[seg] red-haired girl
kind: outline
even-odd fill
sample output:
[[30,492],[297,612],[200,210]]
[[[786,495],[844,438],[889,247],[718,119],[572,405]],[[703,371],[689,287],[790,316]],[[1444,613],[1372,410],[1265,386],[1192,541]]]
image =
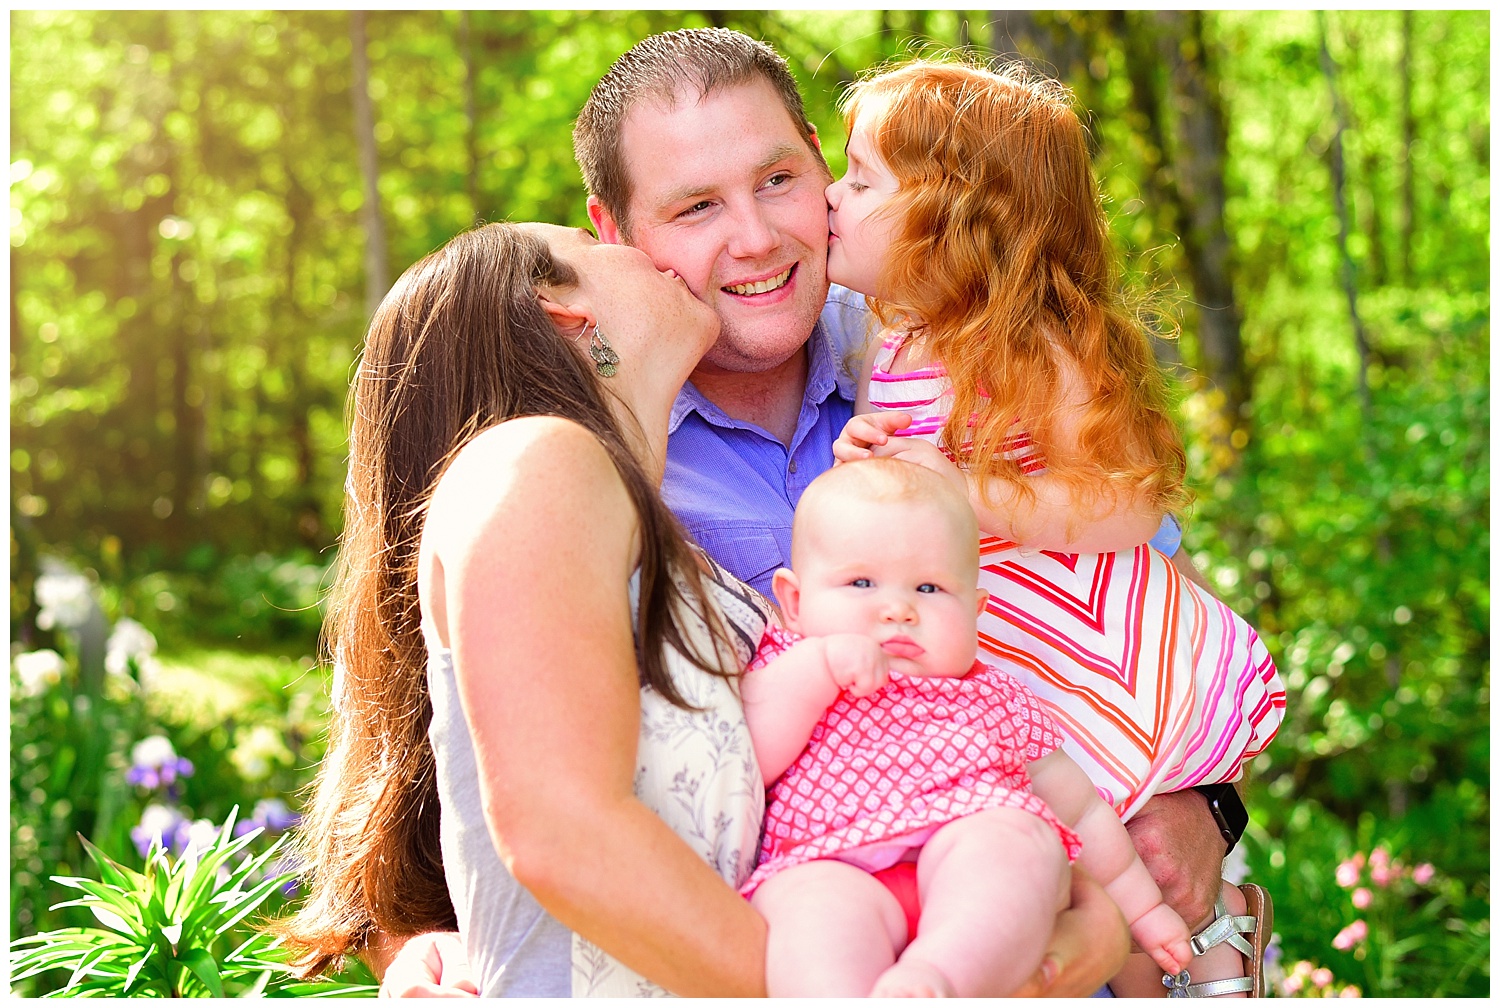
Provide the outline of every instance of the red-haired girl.
[[[1252,628],[1182,573],[1147,541],[1190,497],[1183,484],[1184,448],[1169,411],[1166,387],[1142,328],[1126,312],[1109,234],[1083,131],[1064,86],[1013,67],[999,72],[961,64],[914,61],[859,82],[845,100],[848,172],[830,187],[830,279],[867,294],[884,327],[869,354],[857,412],[834,448],[838,460],[899,456],[942,472],[969,495],[981,532],[981,585],[990,595],[978,629],[985,660],[1015,668],[1064,730],[1067,750],[1124,820],[1154,795],[1232,780],[1269,742],[1284,712],[1285,695],[1268,654]],[[1233,936],[1194,960],[1193,980],[1259,975],[1259,963],[1238,931],[1261,936],[1270,923],[1247,915],[1246,894],[1226,883],[1210,929]],[[1160,973],[1134,963],[1120,980],[1127,992],[1161,991]],[[1187,987],[1196,996],[1250,990],[1251,980]],[[1258,907],[1264,894],[1246,886]]]

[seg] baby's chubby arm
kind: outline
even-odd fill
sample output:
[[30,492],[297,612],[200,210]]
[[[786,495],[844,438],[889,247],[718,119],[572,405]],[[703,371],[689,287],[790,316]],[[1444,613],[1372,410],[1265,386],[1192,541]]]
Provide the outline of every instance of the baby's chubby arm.
[[1060,749],[1028,765],[1034,793],[1044,800],[1056,815],[1079,835],[1082,845],[1080,863],[1099,881],[1121,909],[1136,943],[1167,973],[1178,973],[1192,957],[1188,926],[1162,900],[1162,894],[1137,855],[1127,833],[1113,809],[1100,798],[1092,783],[1077,764]]
[[889,659],[873,639],[857,634],[837,634],[804,638],[764,666],[745,673],[741,680],[741,694],[753,744],[765,785],[772,784],[801,753],[819,719],[845,688],[855,697],[867,696],[884,686],[888,679]]

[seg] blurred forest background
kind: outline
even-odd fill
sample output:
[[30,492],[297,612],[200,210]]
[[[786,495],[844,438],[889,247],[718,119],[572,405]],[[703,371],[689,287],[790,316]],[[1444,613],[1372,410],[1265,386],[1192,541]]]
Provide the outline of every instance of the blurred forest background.
[[1068,81],[1089,118],[1097,168],[1133,283],[1157,295],[1160,360],[1176,377],[1196,500],[1185,541],[1224,599],[1260,629],[1289,686],[1288,719],[1249,787],[1248,871],[1275,896],[1280,994],[1486,994],[1489,983],[1489,508],[1490,46],[1488,12],[416,12],[50,12],[11,13],[11,344],[12,934],[80,923],[48,875],[88,874],[74,830],[122,860],[154,829],[164,840],[239,807],[282,829],[321,751],[327,677],[317,657],[318,607],[340,531],[347,384],[371,307],[404,267],[473,222],[503,219],[587,224],[570,122],[607,64],[645,34],[684,26],[729,25],[770,43],[792,62],[836,175],[843,169],[839,90],[869,66],[906,53],[968,46],[990,58],[1019,53]]

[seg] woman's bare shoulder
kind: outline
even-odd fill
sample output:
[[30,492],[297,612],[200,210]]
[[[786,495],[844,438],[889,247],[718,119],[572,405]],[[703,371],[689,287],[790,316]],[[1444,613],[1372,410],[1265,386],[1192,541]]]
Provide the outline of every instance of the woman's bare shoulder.
[[480,432],[459,451],[441,477],[432,497],[426,525],[442,534],[445,528],[459,534],[493,522],[501,514],[510,523],[524,523],[529,515],[559,521],[586,521],[617,507],[627,491],[612,461],[597,436],[575,421],[555,416],[529,416],[508,420]]

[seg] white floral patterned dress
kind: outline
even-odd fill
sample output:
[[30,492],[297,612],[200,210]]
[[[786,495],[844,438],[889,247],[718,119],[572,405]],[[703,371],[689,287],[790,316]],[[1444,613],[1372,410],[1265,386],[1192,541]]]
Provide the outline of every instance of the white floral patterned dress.
[[[468,729],[457,695],[451,653],[439,645],[429,626],[429,681],[434,711],[430,736],[436,757],[442,806],[441,829],[445,874],[470,958],[483,996],[668,996],[666,991],[631,970],[548,915],[508,873],[495,851],[480,807],[477,770]],[[699,711],[678,709],[650,687],[643,687],[635,794],[659,816],[731,886],[738,889],[753,871],[761,827],[765,794],[735,683],[699,670],[675,651],[668,651],[668,664],[680,694]],[[741,668],[750,658],[769,618],[762,598],[715,564],[705,581],[713,603],[725,617]],[[708,628],[695,616],[686,628],[691,646],[704,647]],[[631,578],[632,612],[638,600],[638,578]]]

